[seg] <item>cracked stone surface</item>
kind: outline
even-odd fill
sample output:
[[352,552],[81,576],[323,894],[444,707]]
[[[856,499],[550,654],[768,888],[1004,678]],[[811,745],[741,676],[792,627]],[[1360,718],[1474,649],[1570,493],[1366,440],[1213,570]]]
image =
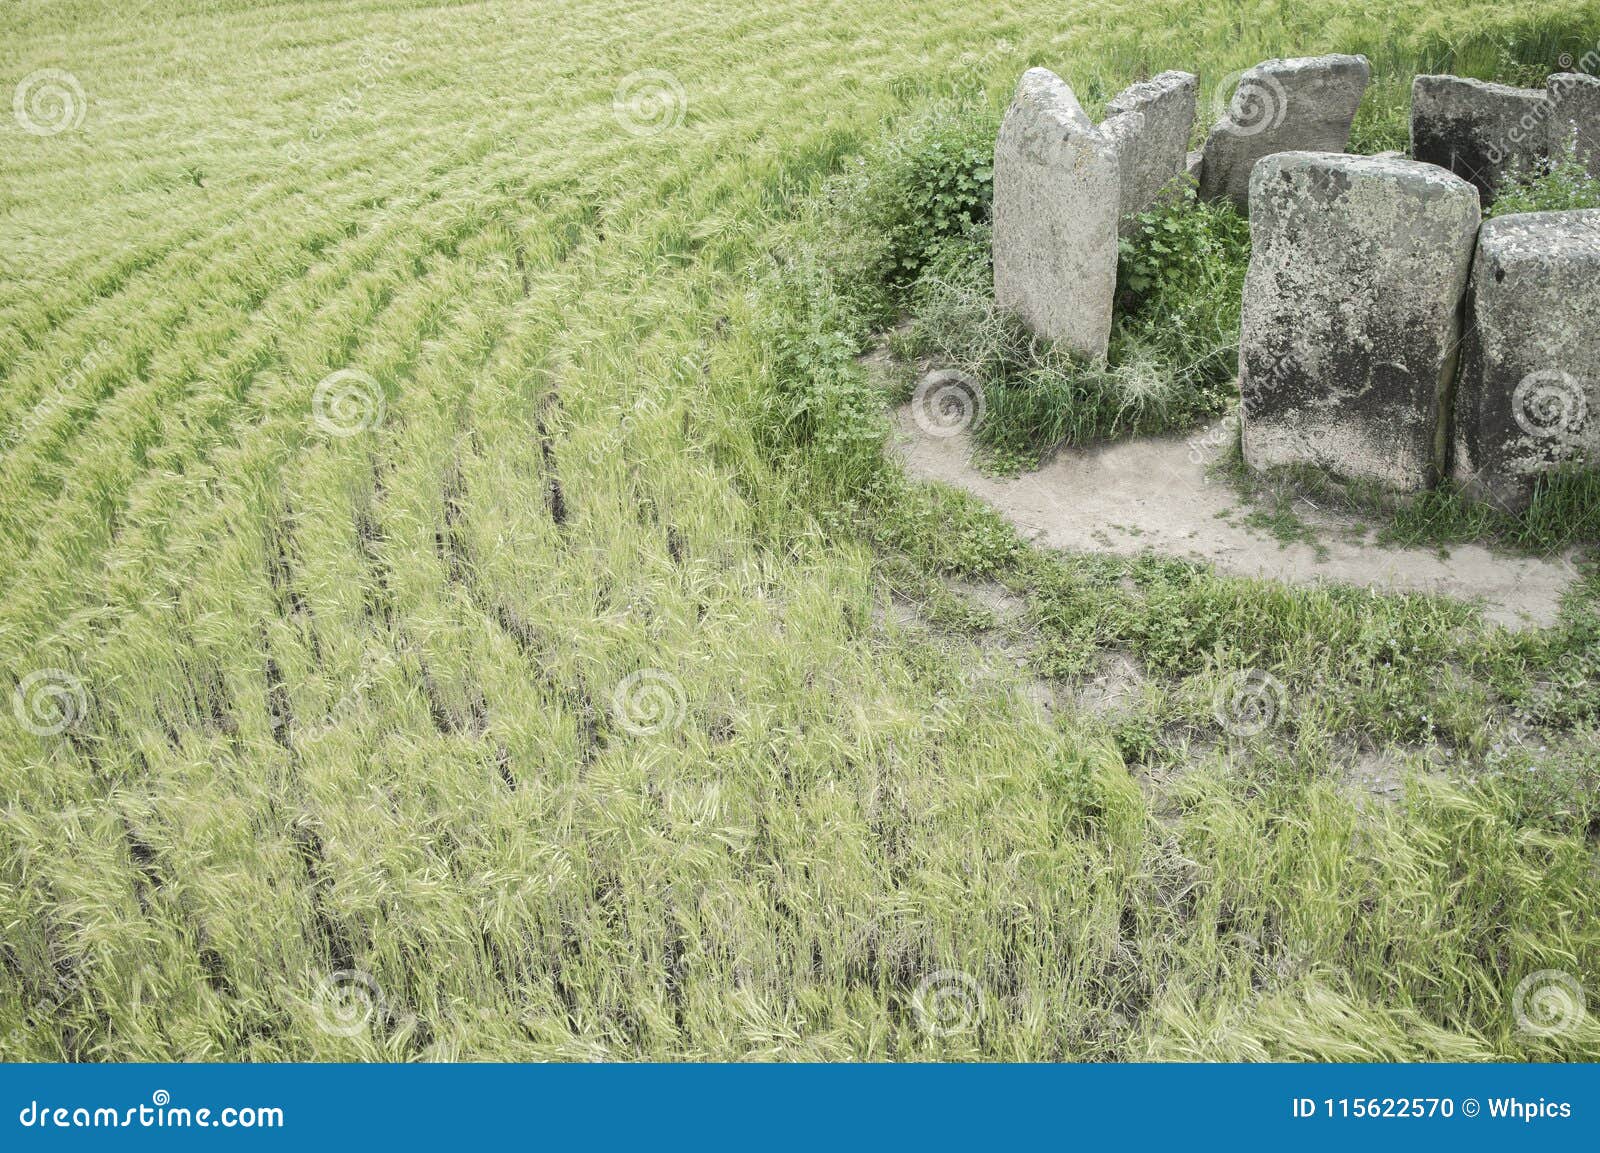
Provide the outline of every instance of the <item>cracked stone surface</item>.
[[1347,146],[1351,128],[1372,71],[1364,55],[1337,55],[1269,60],[1242,73],[1226,116],[1212,128],[1205,143],[1200,195],[1205,199],[1231,198],[1242,210],[1247,205],[1253,168],[1263,157],[1288,150],[1342,152]]

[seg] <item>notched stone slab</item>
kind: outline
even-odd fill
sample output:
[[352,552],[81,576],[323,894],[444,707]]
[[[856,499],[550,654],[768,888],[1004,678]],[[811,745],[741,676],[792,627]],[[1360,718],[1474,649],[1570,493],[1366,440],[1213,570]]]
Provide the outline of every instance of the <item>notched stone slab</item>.
[[1366,58],[1357,54],[1269,60],[1244,72],[1231,98],[1228,113],[1209,133],[1204,150],[1201,192],[1203,199],[1231,198],[1240,208],[1246,207],[1253,168],[1262,157],[1287,151],[1341,152],[1347,147],[1350,131],[1372,71]]
[[[1107,119],[1101,130],[1118,141],[1123,229],[1128,231],[1130,219],[1148,208],[1174,180],[1185,172],[1188,145],[1196,113],[1198,78],[1188,72],[1168,71],[1123,90],[1106,105]],[[1138,114],[1138,121],[1131,120],[1128,114]]]
[[1244,461],[1254,469],[1308,464],[1339,480],[1374,481],[1393,492],[1416,492],[1434,484],[1444,464],[1446,445],[1441,418],[1448,402],[1464,296],[1480,214],[1478,195],[1470,185],[1440,168],[1406,159],[1297,152],[1267,156],[1256,167],[1251,190],[1252,255],[1245,286],[1240,354]]
[[1473,495],[1515,512],[1528,506],[1538,475],[1562,464],[1600,464],[1600,210],[1508,215],[1486,222],[1482,229],[1472,276],[1468,326],[1455,410],[1453,476]]
[[[1024,74],[1004,118],[996,144],[994,174],[993,245],[995,296],[1000,307],[1015,312],[1034,333],[1094,359],[1104,359],[1108,349],[1117,264],[1121,185],[1117,142],[1096,130],[1068,85],[1050,71],[1037,67]],[[1136,131],[1129,112],[1126,130]]]

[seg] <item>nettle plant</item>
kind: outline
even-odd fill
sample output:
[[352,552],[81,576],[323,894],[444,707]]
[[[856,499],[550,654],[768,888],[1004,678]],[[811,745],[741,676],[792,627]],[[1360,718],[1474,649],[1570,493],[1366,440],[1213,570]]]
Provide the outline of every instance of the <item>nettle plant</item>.
[[989,218],[993,185],[993,152],[997,121],[988,109],[941,108],[912,121],[883,148],[865,158],[844,198],[853,225],[883,239],[881,266],[872,270],[892,290],[904,290],[931,264],[941,248]]

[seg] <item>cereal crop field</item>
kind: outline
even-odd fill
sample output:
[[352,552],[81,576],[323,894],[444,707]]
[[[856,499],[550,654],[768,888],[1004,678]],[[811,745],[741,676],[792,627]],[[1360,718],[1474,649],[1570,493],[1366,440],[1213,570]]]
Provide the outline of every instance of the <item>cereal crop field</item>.
[[[1517,80],[1600,43],[1600,6],[1568,0],[1361,0],[958,3],[290,0],[4,0],[0,76],[16,100],[0,131],[0,1054],[10,1061],[1600,1059],[1600,588],[1590,524],[1542,544],[1576,574],[1556,625],[1512,632],[1464,601],[1252,582],[1171,558],[1043,552],[974,500],[905,478],[884,450],[891,400],[859,359],[886,322],[839,287],[836,205],[902,162],[895,144],[939,116],[996,117],[1026,66],[1052,67],[1092,103],[1167,67],[1200,74],[1203,118],[1222,79],[1268,56],[1362,51],[1375,69],[1355,143],[1392,148],[1412,73],[1441,66]],[[1111,711],[1087,701],[1114,664],[1126,693]],[[1231,691],[1262,724],[1218,721]]]

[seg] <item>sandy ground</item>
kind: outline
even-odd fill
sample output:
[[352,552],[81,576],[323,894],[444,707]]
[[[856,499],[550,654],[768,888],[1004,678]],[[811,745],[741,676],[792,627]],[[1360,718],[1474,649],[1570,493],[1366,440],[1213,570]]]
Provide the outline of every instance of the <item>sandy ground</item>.
[[1301,543],[1286,544],[1244,523],[1240,497],[1227,483],[1207,478],[1206,470],[1228,441],[1219,427],[1184,438],[1150,438],[1079,450],[1062,450],[1037,471],[1014,478],[991,478],[973,467],[968,436],[938,437],[921,430],[907,405],[895,413],[895,448],[912,476],[944,482],[986,500],[1039,544],[1068,550],[1136,554],[1147,550],[1207,562],[1221,572],[1301,584],[1328,582],[1388,591],[1442,594],[1481,603],[1487,620],[1513,628],[1547,627],[1555,621],[1561,595],[1578,574],[1567,557],[1504,556],[1477,545],[1455,547],[1447,558],[1432,550],[1376,546],[1356,522],[1325,512],[1298,510],[1317,530],[1323,550]]

